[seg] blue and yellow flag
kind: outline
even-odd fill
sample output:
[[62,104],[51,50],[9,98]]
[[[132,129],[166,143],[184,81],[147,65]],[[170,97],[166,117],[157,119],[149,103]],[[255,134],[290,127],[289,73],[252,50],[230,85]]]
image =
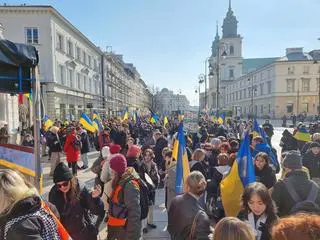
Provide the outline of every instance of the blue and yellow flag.
[[129,115],[128,111],[126,111],[121,121],[123,121],[121,122],[125,121],[129,119]]
[[224,125],[225,119],[225,114],[223,113],[221,113],[218,118],[217,120],[218,124],[222,125],[223,123]]
[[28,98],[30,106],[31,106],[33,101],[32,98],[32,93],[27,93],[23,95]]
[[82,124],[83,127],[87,130],[94,133],[95,131],[96,133],[96,128],[94,127],[93,123],[89,117],[84,113],[82,113],[80,117],[79,123]]
[[241,144],[240,149],[228,175],[222,180],[220,184],[221,192],[221,197],[226,216],[231,216],[236,217],[240,211],[241,205],[241,198],[245,187],[249,184],[255,182],[255,174],[254,167],[249,145],[249,138],[248,133],[245,133],[245,137]]
[[263,131],[260,127],[258,121],[255,119],[254,118],[252,133],[253,133],[253,137],[259,136],[263,137],[264,134],[261,132]]
[[97,131],[101,132],[102,130],[103,132],[103,125],[102,127],[101,119],[97,111],[93,111],[93,125]]
[[47,114],[46,113],[43,120],[44,126],[44,130],[47,131],[48,131],[51,126],[53,125],[53,121],[50,119],[49,118]]
[[300,127],[296,133],[295,132],[294,138],[297,140],[307,142],[311,141],[311,137],[310,133],[308,133],[305,127],[301,127],[301,129]]
[[156,124],[159,120],[159,116],[152,111],[151,109],[148,110],[151,112],[151,116],[149,121],[154,124]]
[[169,122],[167,116],[165,116],[164,119],[164,128],[166,128],[166,126]]
[[176,165],[176,184],[175,189],[177,194],[179,194],[183,193],[183,189],[184,183],[186,179],[190,173],[188,158],[186,149],[186,145],[183,128],[183,121],[181,121],[179,125],[178,134],[177,138],[174,144],[173,151],[173,158],[176,159],[177,164]]

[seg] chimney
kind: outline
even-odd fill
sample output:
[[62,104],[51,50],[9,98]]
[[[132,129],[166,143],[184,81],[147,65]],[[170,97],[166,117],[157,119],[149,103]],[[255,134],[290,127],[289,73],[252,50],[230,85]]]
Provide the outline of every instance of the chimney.
[[0,40],[4,39],[4,28],[1,22],[0,24]]

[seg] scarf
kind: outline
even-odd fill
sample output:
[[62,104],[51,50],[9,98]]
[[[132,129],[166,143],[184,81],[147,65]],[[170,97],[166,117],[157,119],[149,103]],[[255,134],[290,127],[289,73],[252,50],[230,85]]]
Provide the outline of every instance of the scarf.
[[261,229],[261,225],[263,225],[265,224],[267,219],[267,215],[265,214],[261,215],[258,219],[256,223],[255,220],[254,215],[252,212],[248,214],[248,222],[256,236],[256,239],[259,240],[261,239],[262,233],[260,229]]

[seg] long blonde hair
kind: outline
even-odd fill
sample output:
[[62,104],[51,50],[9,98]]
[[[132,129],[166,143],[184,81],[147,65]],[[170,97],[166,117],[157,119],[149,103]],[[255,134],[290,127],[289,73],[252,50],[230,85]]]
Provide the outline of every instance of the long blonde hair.
[[17,202],[28,197],[35,195],[40,196],[36,188],[32,186],[32,184],[27,181],[17,172],[13,170],[9,169],[2,169],[0,172],[0,216],[7,215],[9,214]]

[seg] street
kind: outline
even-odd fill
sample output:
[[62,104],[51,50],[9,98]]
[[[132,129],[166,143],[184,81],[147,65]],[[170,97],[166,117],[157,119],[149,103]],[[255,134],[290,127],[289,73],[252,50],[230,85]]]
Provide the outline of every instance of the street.
[[[167,212],[165,208],[164,203],[165,196],[164,189],[158,189],[156,195],[156,203],[154,207],[154,222],[158,227],[155,229],[149,229],[149,232],[143,236],[143,239],[170,239],[168,232],[166,231],[167,221]],[[49,192],[53,185],[52,179],[49,175],[50,169],[50,162],[48,161],[48,157],[42,157],[42,165],[44,177],[43,186],[43,198],[47,200]],[[87,185],[88,188],[90,189],[94,187],[94,180],[95,174],[90,171],[89,169],[78,171],[78,178]],[[278,155],[279,158],[280,156],[281,149],[279,145],[282,133],[285,128],[276,127],[272,141],[273,146],[277,149]],[[89,166],[91,166],[95,159],[98,157],[99,153],[97,152],[91,152],[88,154],[89,158]],[[101,226],[99,237],[102,240],[106,239],[106,226]]]

